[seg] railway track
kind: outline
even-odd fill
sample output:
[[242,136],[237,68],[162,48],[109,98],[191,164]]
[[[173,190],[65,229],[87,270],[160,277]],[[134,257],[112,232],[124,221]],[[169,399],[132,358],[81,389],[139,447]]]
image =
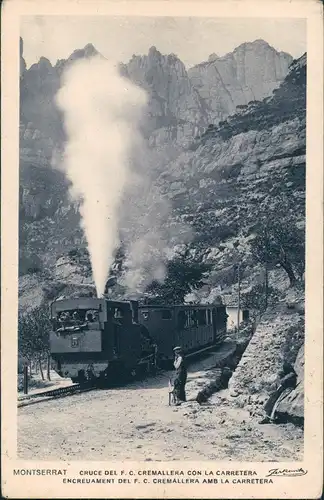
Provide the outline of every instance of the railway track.
[[32,394],[23,396],[18,399],[18,407],[24,406],[28,404],[41,402],[43,400],[49,398],[56,398],[71,395],[73,394],[87,392],[96,388],[95,386],[86,386],[79,384],[74,384],[69,386],[68,386],[47,391],[40,393]]
[[[75,383],[68,386],[50,390],[35,394],[31,394],[23,396],[18,399],[18,407],[22,407],[31,404],[35,404],[44,401],[44,400],[58,398],[79,393],[87,392],[98,388],[94,385],[87,385]],[[187,355],[186,358],[193,358],[214,349],[218,346],[216,345],[206,347],[194,352]],[[161,369],[157,372],[162,372],[165,370]]]

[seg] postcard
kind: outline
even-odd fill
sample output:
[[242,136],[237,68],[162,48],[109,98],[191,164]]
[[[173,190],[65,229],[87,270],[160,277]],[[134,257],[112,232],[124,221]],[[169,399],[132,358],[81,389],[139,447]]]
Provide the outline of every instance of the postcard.
[[2,12],[2,338],[2,490],[4,498],[320,498],[322,490],[323,448],[323,33],[322,5],[319,1],[239,2],[205,1],[17,1],[5,1]]

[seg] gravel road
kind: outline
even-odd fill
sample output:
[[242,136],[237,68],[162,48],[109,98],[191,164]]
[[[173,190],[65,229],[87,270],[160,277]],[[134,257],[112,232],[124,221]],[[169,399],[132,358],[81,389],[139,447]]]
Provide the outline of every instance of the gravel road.
[[[18,409],[18,458],[30,459],[63,460],[125,460],[129,459],[142,461],[185,460],[279,461],[284,460],[288,461],[301,460],[303,453],[303,432],[291,424],[283,425],[260,425],[243,410],[231,407],[229,403],[215,395],[207,404],[200,406],[194,401],[185,403],[180,407],[168,407],[168,380],[169,372],[147,380],[134,382],[124,387],[90,392],[54,400],[50,400]],[[188,385],[189,397],[198,392],[205,374],[196,370],[190,373]]]

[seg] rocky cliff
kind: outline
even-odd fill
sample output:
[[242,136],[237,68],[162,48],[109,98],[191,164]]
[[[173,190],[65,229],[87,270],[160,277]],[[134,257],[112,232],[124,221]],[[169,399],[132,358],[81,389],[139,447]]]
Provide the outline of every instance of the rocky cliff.
[[160,186],[171,199],[175,208],[175,217],[181,218],[192,225],[195,234],[194,251],[197,257],[212,262],[214,271],[210,280],[226,287],[233,279],[233,262],[240,261],[244,263],[247,282],[251,281],[255,264],[249,254],[249,243],[253,235],[254,227],[262,212],[285,215],[286,211],[295,215],[295,222],[302,228],[304,224],[306,131],[305,126],[306,92],[306,58],[304,57],[292,65],[289,73],[279,88],[275,90],[273,96],[258,103],[251,103],[243,113],[236,114],[214,127],[210,127],[202,136],[193,142],[190,149],[184,152],[173,162],[169,163],[159,178]]
[[[305,175],[306,56],[293,63],[281,84],[278,77],[283,78],[285,65],[263,74],[277,75],[279,85],[271,95],[259,102],[253,102],[218,124],[205,127],[208,122],[207,105],[181,61],[175,55],[163,56],[153,47],[147,56],[134,56],[128,64],[120,66],[124,74],[148,90],[150,98],[148,122],[148,140],[157,159],[157,185],[174,206],[169,218],[169,225],[181,221],[192,226],[194,236],[191,246],[191,258],[210,262],[213,267],[206,293],[211,293],[216,286],[232,290],[236,280],[233,271],[233,263],[239,260],[243,263],[243,285],[247,287],[259,272],[250,254],[250,242],[253,237],[253,227],[262,209],[287,210],[281,203],[282,196],[291,201],[301,227],[304,223]],[[56,148],[60,148],[63,138],[61,118],[54,104],[53,97],[58,87],[62,67],[74,58],[91,56],[96,50],[89,45],[82,50],[74,52],[68,61],[59,61],[54,67],[44,58],[27,70],[22,57],[21,71],[20,184],[20,202],[21,274],[30,273],[34,270],[55,269],[57,259],[77,247],[85,247],[84,237],[78,223],[79,219],[77,207],[69,201],[67,181],[61,171],[51,168]],[[273,53],[273,49],[259,41],[236,50],[229,59],[238,60],[237,53],[250,53],[245,58],[246,64],[250,64],[253,52],[257,54],[261,43],[263,53]],[[274,60],[289,60],[288,56],[274,53]],[[252,72],[247,67],[245,81],[252,85],[252,79],[248,75]],[[213,56],[209,64],[216,64],[219,58]]]
[[283,418],[287,416],[295,421],[300,422],[304,417],[304,312],[298,308],[298,303],[302,303],[304,299],[303,294],[295,297],[296,305],[294,309],[288,309],[284,302],[265,315],[256,330],[244,354],[229,383],[229,398],[232,403],[238,406],[247,408],[252,415],[263,416],[263,406],[279,382],[278,374],[282,367],[283,361],[289,361],[294,367],[297,374],[297,387],[284,399],[280,403],[277,410]]
[[[29,221],[43,218],[45,214],[54,214],[59,202],[68,212],[67,187],[61,174],[51,168],[56,150],[60,150],[64,141],[64,134],[61,115],[55,104],[54,97],[60,85],[61,75],[65,67],[77,59],[100,55],[90,43],[81,50],[75,50],[67,60],[59,60],[54,66],[44,57],[27,69],[23,56],[23,39],[20,45],[20,155],[21,183],[20,211],[23,225],[25,216]],[[169,169],[165,166],[179,156],[184,148],[188,148],[194,138],[199,138],[210,122],[215,104],[223,99],[222,85],[215,87],[210,98],[206,100],[201,92],[201,84],[195,84],[194,69],[188,71],[176,55],[163,55],[153,46],[147,55],[135,56],[126,64],[120,64],[121,73],[146,89],[149,96],[149,104],[146,119],[146,134],[151,150],[153,168],[159,172],[167,173]],[[231,61],[241,61],[240,69],[233,70],[231,80],[223,79],[228,88],[241,88],[243,80],[250,86],[258,88],[259,95],[270,95],[273,85],[267,85],[270,80],[274,83],[277,74],[276,85],[288,69],[281,63],[281,73],[278,68],[278,60],[288,60],[290,56],[279,54],[263,41],[257,41],[250,44],[244,44],[222,58],[212,57],[210,63],[202,63],[201,68],[209,65],[218,64],[218,60]],[[198,197],[203,194],[208,182],[211,189],[215,182],[208,174],[205,180],[201,179]],[[176,176],[181,176],[181,164],[186,162],[186,155],[182,154],[174,169],[180,168]],[[236,108],[224,108],[219,117],[226,116]],[[180,182],[177,178],[171,187],[172,193],[176,192]],[[191,158],[186,167],[190,172]],[[39,171],[42,181],[36,179]],[[46,182],[46,175],[51,179],[50,183]],[[268,56],[271,52],[273,60]],[[76,220],[73,214],[73,224]],[[179,188],[185,190],[184,185]],[[203,140],[208,139],[208,134]]]
[[[215,55],[207,62],[202,63],[187,71],[180,59],[174,54],[162,55],[155,47],[151,47],[147,55],[139,56],[135,54],[128,63],[120,65],[121,73],[147,90],[149,97],[149,107],[146,124],[150,143],[154,147],[175,142],[185,143],[204,129],[210,123],[216,122],[235,111],[237,105],[243,105],[251,101],[271,95],[272,90],[282,82],[288,71],[288,67],[292,59],[290,55],[278,52],[261,39],[251,43],[242,44],[231,53],[219,58]],[[21,78],[21,120],[26,124],[31,121],[36,128],[56,141],[63,141],[61,118],[53,100],[60,84],[60,77],[64,68],[76,59],[100,55],[92,44],[73,52],[67,60],[59,60],[53,67],[50,61],[43,57],[27,70],[23,55],[23,41],[21,40],[20,52]]]
[[173,54],[163,56],[155,47],[151,47],[147,56],[134,56],[127,64],[122,66],[123,73],[135,83],[145,89],[149,96],[147,124],[150,145],[153,147],[174,141],[181,141],[186,138],[192,138],[207,125],[207,116],[204,104],[199,94],[190,80],[185,67],[178,57]]
[[288,72],[288,68],[292,61],[292,57],[286,53],[277,51],[263,40],[257,40],[251,43],[243,43],[233,51],[222,57],[212,54],[207,61],[199,64],[189,70],[188,74],[193,85],[198,91],[204,103],[210,124],[217,122],[236,111],[236,107],[246,105],[250,102],[261,100],[270,95],[275,88],[283,81]]

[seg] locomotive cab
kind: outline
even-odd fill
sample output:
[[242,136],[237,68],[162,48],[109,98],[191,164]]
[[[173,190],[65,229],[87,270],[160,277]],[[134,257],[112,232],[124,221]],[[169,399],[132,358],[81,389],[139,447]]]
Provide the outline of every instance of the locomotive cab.
[[50,335],[50,345],[51,355],[56,364],[57,371],[61,376],[68,377],[75,381],[79,381],[107,377],[113,369],[123,372],[131,370],[133,366],[141,357],[141,326],[134,322],[134,306],[127,302],[120,302],[85,297],[76,299],[66,299],[53,302],[51,308],[51,317],[53,329]]

